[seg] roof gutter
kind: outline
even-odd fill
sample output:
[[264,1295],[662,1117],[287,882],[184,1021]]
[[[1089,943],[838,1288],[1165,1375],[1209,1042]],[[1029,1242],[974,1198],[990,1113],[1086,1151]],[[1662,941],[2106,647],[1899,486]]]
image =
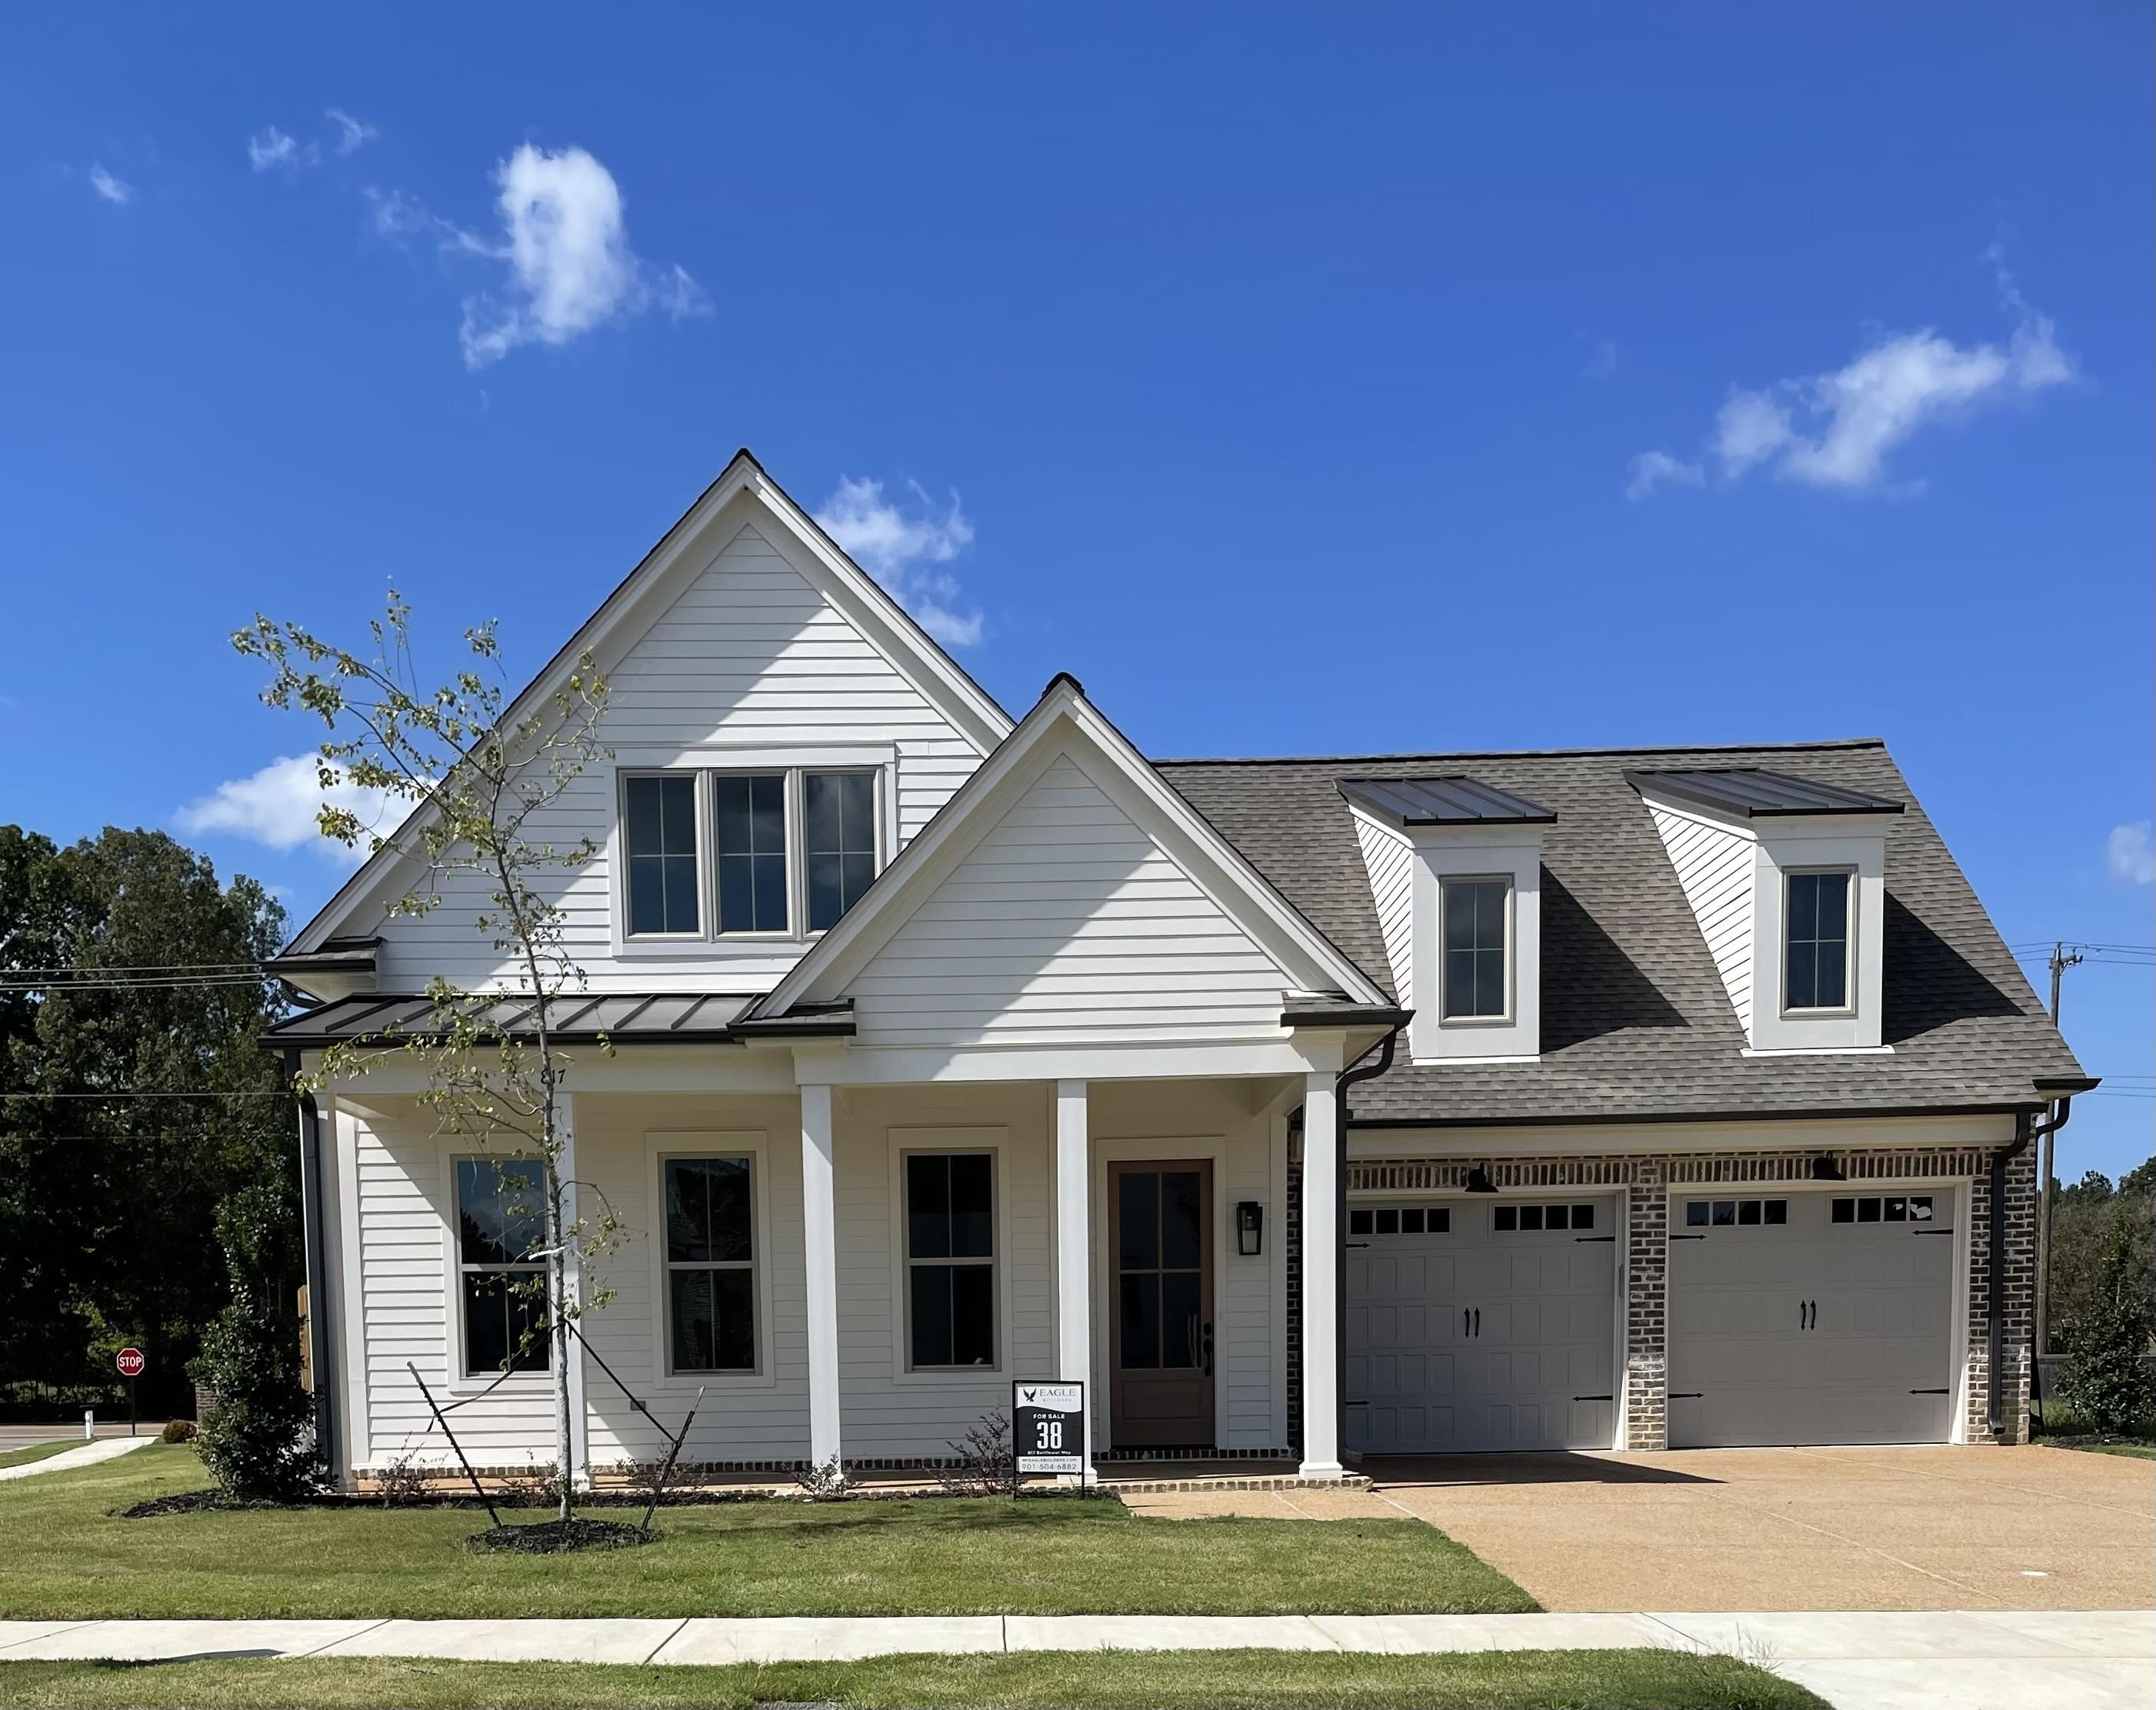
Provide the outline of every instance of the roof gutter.
[[[2006,1176],[2009,1163],[2025,1151],[2035,1139],[2053,1135],[2067,1123],[2073,1099],[2066,1095],[2056,1100],[2053,1114],[2039,1124],[2026,1110],[2017,1115],[2015,1141],[1994,1154],[1989,1166],[1987,1219],[1988,1264],[1987,1286],[1987,1426],[1991,1442],[2008,1445],[2004,1394],[2004,1338]],[[2046,1191],[2046,1184],[2038,1184],[2038,1193]]]

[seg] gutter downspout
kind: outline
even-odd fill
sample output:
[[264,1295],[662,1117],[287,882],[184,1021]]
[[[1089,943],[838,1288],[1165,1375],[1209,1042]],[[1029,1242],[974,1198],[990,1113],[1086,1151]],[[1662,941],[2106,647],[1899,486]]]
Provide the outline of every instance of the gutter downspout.
[[2017,1117],[2015,1139],[1993,1156],[1989,1173],[1987,1317],[1988,1321],[1987,1425],[1993,1443],[2006,1445],[2003,1380],[2005,1235],[2005,1200],[2007,1166],[2037,1138],[2053,1136],[2068,1120],[2072,1099],[2069,1096],[2056,1101],[2053,1115],[2039,1125],[2025,1110]]
[[[301,1093],[297,1101],[299,1151],[305,1276],[308,1294],[308,1338],[315,1418],[316,1459],[332,1478],[339,1475],[341,1460],[336,1436],[336,1383],[334,1343],[330,1333],[332,1306],[326,1266],[320,1108],[312,1093]],[[295,1049],[284,1054],[287,1085],[297,1078],[300,1055]]]
[[[1394,1025],[1375,1050],[1379,1053],[1374,1063],[1366,1063],[1369,1051],[1340,1072],[1336,1081],[1336,1118],[1340,1164],[1333,1184],[1335,1199],[1335,1317],[1336,1404],[1342,1415],[1337,1425],[1344,1428],[1346,1407],[1347,1265],[1346,1261],[1348,1219],[1345,1185],[1350,1117],[1348,1095],[1350,1086],[1383,1076],[1393,1066],[1398,1039],[1408,1023],[1404,1019]],[[1340,1440],[1344,1443],[1344,1429],[1339,1429]]]

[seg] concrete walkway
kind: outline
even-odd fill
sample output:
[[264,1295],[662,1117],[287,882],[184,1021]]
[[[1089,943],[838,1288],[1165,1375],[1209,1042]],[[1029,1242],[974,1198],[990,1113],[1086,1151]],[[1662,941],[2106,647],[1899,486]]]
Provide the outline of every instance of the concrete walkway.
[[1721,1652],[1770,1666],[1840,1706],[1892,1710],[2146,1710],[2156,1669],[2156,1611],[1576,1614],[1233,1617],[1119,1616],[507,1620],[0,1621],[0,1660],[109,1659],[131,1661],[236,1657],[415,1656],[446,1659],[676,1664],[850,1659],[887,1654],[1249,1648],[1399,1654],[1538,1649],[1666,1648]]
[[159,1440],[154,1435],[132,1438],[101,1439],[22,1466],[0,1468],[0,1481],[18,1479],[87,1466],[121,1456]]

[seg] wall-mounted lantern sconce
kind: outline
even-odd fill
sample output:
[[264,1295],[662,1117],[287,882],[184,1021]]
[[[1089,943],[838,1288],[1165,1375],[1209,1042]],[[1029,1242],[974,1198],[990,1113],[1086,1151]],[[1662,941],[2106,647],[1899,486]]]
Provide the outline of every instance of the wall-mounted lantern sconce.
[[1237,1250],[1240,1256],[1258,1256],[1261,1255],[1263,1207],[1260,1202],[1243,1201],[1236,1204],[1236,1223]]
[[1831,1154],[1823,1152],[1814,1158],[1811,1167],[1812,1179],[1822,1181],[1841,1181],[1846,1179],[1844,1171]]
[[1473,1194],[1494,1194],[1498,1190],[1483,1166],[1478,1164],[1471,1168],[1464,1183],[1465,1191]]

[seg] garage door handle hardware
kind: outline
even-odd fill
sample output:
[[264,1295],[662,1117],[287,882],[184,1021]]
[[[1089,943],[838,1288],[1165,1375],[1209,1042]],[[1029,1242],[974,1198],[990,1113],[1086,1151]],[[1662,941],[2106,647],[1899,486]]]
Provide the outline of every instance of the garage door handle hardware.
[[1473,1309],[1474,1328],[1472,1333],[1476,1338],[1479,1338],[1480,1333],[1480,1309]]
[[1575,1236],[1574,1240],[1576,1243],[1614,1243],[1615,1240],[1614,1234],[1593,1236]]
[[1614,1394],[1602,1394],[1600,1395],[1577,1395],[1573,1398],[1573,1402],[1604,1401],[1614,1401]]
[[1936,1389],[1915,1389],[1907,1392],[1913,1395],[1946,1394],[1950,1393],[1947,1388],[1938,1388]]
[[1672,1234],[1667,1238],[1671,1240],[1703,1240],[1707,1238],[1702,1235],[1681,1234]]
[[1955,1232],[1950,1228],[1924,1228],[1910,1231],[1913,1235],[1920,1236],[1950,1236]]
[[1703,1399],[1703,1392],[1671,1392],[1669,1396],[1669,1399]]
[[1371,1243],[1365,1241],[1349,1241],[1344,1245],[1350,1250],[1368,1248]]

